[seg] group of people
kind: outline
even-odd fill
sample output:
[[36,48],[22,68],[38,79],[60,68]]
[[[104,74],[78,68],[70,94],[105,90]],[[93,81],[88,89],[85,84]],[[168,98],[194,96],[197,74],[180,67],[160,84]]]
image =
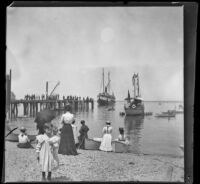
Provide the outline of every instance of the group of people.
[[[67,155],[78,155],[77,150],[78,148],[85,149],[85,139],[88,138],[88,134],[89,128],[85,125],[85,121],[83,119],[81,122],[82,125],[79,131],[80,135],[78,137],[78,132],[77,127],[75,124],[75,120],[74,116],[71,112],[71,106],[66,104],[65,109],[65,113],[61,117],[60,123],[58,127],[54,126],[51,122],[43,124],[43,131],[39,133],[36,137],[36,147],[37,159],[41,167],[42,176],[42,180],[51,180],[51,170],[58,168],[60,164],[58,154]],[[111,122],[107,121],[106,125],[103,129],[103,137],[99,149],[103,151],[108,151],[106,152],[112,151],[111,140],[112,142],[112,129]],[[19,135],[19,139],[18,148],[28,148],[32,147],[25,128],[23,126]],[[127,141],[126,137],[124,134],[124,128],[119,128],[120,135],[119,135],[117,140],[122,141]],[[53,168],[53,163],[56,163]],[[47,172],[47,177],[45,176]]]
[[[65,109],[65,113],[61,117],[60,125],[57,127],[50,123],[44,123],[42,134],[41,130],[36,137],[36,147],[37,159],[41,167],[42,176],[42,180],[51,180],[51,170],[58,168],[60,164],[58,154],[67,155],[78,155],[77,148],[84,149],[85,138],[89,137],[87,135],[89,128],[85,125],[85,121],[83,119],[81,122],[82,125],[79,131],[80,135],[78,137],[78,132],[77,127],[75,124],[75,120],[74,116],[71,112],[71,106],[66,104]],[[25,128],[21,127],[21,132],[18,137],[19,139],[18,148],[28,148],[32,147]],[[54,168],[53,165],[54,163],[56,163]],[[45,176],[47,172],[47,177]]]
[[[103,135],[103,136],[100,147],[99,148],[100,150],[108,152],[112,151],[112,144],[111,146],[112,138],[112,128],[111,123],[112,122],[108,121],[106,122],[106,126],[104,126],[102,131]],[[119,135],[117,139],[115,140],[120,141],[121,141],[127,144],[129,144],[128,136],[125,136],[124,132],[124,128],[121,128],[120,126],[119,131]]]

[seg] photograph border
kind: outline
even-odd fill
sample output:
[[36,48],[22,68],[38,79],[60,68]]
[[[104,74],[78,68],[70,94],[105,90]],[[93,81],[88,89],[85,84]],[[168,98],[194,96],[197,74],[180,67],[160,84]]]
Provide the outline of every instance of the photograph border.
[[[194,125],[194,108],[195,78],[196,54],[197,46],[196,48],[197,42],[196,44],[197,36],[197,22],[198,4],[195,2],[177,2],[179,3],[165,2],[132,2],[126,1],[113,3],[113,2],[70,2],[66,2],[58,1],[60,2],[52,1],[27,1],[29,2],[21,1],[15,1],[8,5],[10,7],[96,7],[94,6],[102,7],[106,7],[111,6],[115,7],[117,6],[122,7],[126,7],[126,6],[130,7],[145,6],[147,7],[152,6],[156,7],[157,6],[167,6],[172,7],[183,6],[184,10],[183,9],[184,16],[183,14],[184,36],[184,59],[183,63],[184,69],[184,126],[184,173],[184,183],[193,183],[193,139],[194,133],[193,135]],[[4,166],[5,168],[4,157],[3,160],[4,165],[3,170],[5,171]],[[3,158],[5,153],[3,149]],[[4,51],[6,53],[6,46]],[[150,183],[155,183],[154,181]]]

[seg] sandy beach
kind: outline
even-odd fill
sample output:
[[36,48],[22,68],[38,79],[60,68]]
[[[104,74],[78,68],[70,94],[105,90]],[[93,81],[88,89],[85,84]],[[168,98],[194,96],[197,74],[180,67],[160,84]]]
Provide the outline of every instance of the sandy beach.
[[[130,153],[110,153],[98,151],[82,150],[78,150],[79,155],[75,156],[69,156],[59,155],[61,166],[56,170],[52,172],[52,181],[175,181],[184,182],[184,157],[178,157],[151,155],[137,155]],[[41,175],[38,163],[36,159],[36,154],[34,149],[21,149],[17,148],[16,143],[5,141],[5,182],[14,182],[41,181]]]

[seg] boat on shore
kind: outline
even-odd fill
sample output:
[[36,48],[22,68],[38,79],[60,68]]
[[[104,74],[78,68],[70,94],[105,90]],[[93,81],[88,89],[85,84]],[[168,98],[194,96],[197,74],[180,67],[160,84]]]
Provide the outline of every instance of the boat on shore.
[[133,85],[134,89],[134,97],[130,97],[129,89],[128,92],[128,97],[124,100],[126,100],[126,104],[124,106],[125,114],[128,115],[134,116],[135,115],[144,115],[144,102],[142,101],[145,101],[141,98],[139,84],[139,75],[134,73],[133,77],[132,78]]
[[99,105],[105,105],[114,104],[115,102],[115,97],[113,91],[111,95],[111,87],[110,72],[108,72],[108,82],[106,86],[105,87],[104,80],[104,70],[103,68],[102,78],[102,82],[103,92],[100,92],[97,97],[98,98],[97,101]]
[[85,141],[85,149],[88,150],[99,150],[99,149],[101,142],[102,138],[97,138],[89,139],[91,138],[86,138]]
[[[6,141],[17,142],[18,142],[18,135],[20,134],[12,133],[8,135],[5,139]],[[36,135],[28,135],[28,137],[30,141],[34,141],[36,139]]]
[[116,141],[112,141],[112,144],[111,142],[113,152],[118,153],[127,153],[129,148],[129,145],[127,144],[123,141],[119,141],[115,140]]

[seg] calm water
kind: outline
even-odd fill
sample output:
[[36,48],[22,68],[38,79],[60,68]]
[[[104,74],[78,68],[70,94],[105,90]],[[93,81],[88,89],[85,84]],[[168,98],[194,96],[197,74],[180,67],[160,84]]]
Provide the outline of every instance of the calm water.
[[[172,103],[166,102],[161,104],[160,106],[158,102],[145,102],[145,112],[153,112],[152,116],[139,117],[141,116],[134,117],[128,116],[120,116],[119,113],[124,111],[123,107],[125,102],[116,102],[114,111],[108,111],[108,107],[99,107],[97,103],[94,104],[94,110],[89,109],[87,112],[83,111],[75,112],[76,122],[79,128],[80,126],[80,120],[85,119],[86,123],[90,129],[88,134],[89,138],[98,137],[102,137],[102,130],[107,120],[111,121],[111,124],[113,128],[113,132],[112,135],[113,139],[117,138],[119,134],[118,127],[124,127],[125,133],[129,135],[131,144],[130,151],[134,153],[155,154],[161,154],[178,156],[182,156],[183,154],[179,147],[179,146],[184,144],[184,121],[183,114],[177,114],[175,118],[156,118],[154,114],[171,109],[177,108],[180,103]],[[28,134],[36,133],[34,119],[30,118],[29,120],[18,120],[12,123],[12,126],[20,126],[22,125],[28,128]],[[59,124],[60,115],[51,122],[54,124]]]

